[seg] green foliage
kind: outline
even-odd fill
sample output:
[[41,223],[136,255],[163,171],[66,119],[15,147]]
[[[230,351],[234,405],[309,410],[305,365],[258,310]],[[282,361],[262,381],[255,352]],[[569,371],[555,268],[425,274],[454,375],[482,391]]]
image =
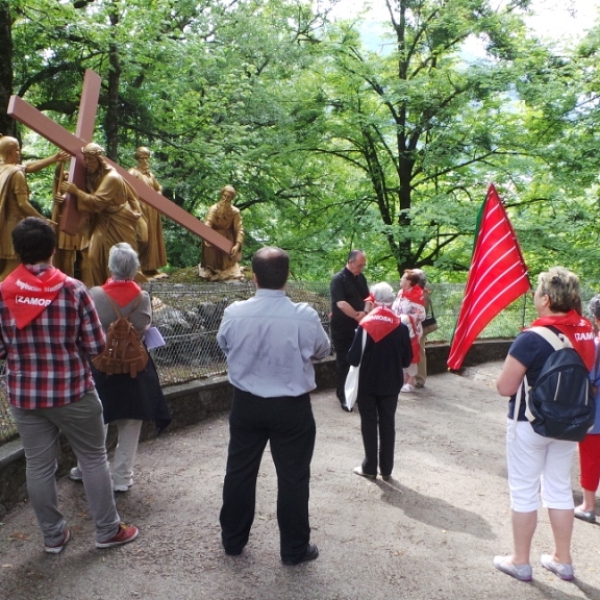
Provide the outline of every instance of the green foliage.
[[[364,46],[360,21],[329,23],[325,4],[298,0],[179,1],[163,0],[97,0],[77,9],[71,1],[13,0],[9,3],[11,17],[13,90],[71,130],[75,127],[83,74],[89,67],[102,75],[103,83],[95,140],[111,148],[124,168],[134,165],[133,150],[143,144],[153,149],[153,168],[168,197],[201,219],[227,182],[237,189],[236,205],[242,210],[246,232],[244,263],[261,244],[276,244],[290,251],[294,278],[323,280],[342,266],[350,249],[361,246],[368,254],[370,280],[395,279],[405,267],[423,267],[437,280],[464,281],[470,263],[475,217],[491,180],[506,201],[532,274],[557,262],[597,280],[596,237],[598,139],[598,29],[567,54],[537,40],[522,22],[529,0],[510,0],[497,6],[487,0],[394,0],[380,47]],[[187,266],[199,263],[199,241],[171,223],[164,223],[170,266]],[[49,173],[30,177],[33,196],[49,208]],[[28,158],[38,158],[53,150],[20,131]],[[477,56],[466,55],[467,44],[481,49]]]

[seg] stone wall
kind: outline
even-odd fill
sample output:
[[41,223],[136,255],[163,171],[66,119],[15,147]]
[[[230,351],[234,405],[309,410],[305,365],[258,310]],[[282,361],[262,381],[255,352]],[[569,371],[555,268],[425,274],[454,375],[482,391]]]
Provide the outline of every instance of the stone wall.
[[[171,409],[173,419],[169,431],[192,425],[212,417],[226,413],[229,409],[231,394],[231,388],[225,377],[220,377],[166,387],[164,392]],[[19,502],[26,498],[25,472],[25,460],[23,450],[19,438],[0,447],[0,519]],[[464,361],[464,368],[492,361],[502,361],[506,355],[512,340],[496,339],[475,342]],[[428,373],[432,375],[447,372],[446,363],[450,345],[433,343],[427,346]],[[335,388],[335,359],[331,357],[315,365],[318,390]],[[71,467],[75,465],[75,458],[66,440],[61,438],[61,444],[57,476],[65,475]],[[157,436],[153,422],[145,422],[141,434],[141,440],[147,440]],[[110,430],[108,446],[113,447],[116,441],[115,431]]]

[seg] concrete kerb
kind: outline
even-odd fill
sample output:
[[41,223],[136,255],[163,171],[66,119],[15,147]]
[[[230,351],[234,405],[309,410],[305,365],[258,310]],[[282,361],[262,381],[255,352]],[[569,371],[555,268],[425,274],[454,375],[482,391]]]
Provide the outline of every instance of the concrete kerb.
[[[231,390],[226,377],[215,377],[166,387],[163,391],[171,409],[173,420],[169,428],[170,432],[198,423],[227,412],[230,406]],[[25,478],[25,459],[21,441],[17,439],[0,446],[0,518],[27,497]],[[495,339],[475,342],[464,361],[464,369],[488,362],[503,360],[512,341],[508,339]],[[427,346],[428,372],[433,375],[448,371],[446,364],[450,345],[435,343]],[[335,357],[330,357],[315,365],[318,390],[325,390],[335,387]],[[64,476],[75,463],[75,458],[66,440],[61,438],[57,476]],[[157,436],[153,422],[145,422],[141,434],[141,441],[151,440]],[[109,448],[116,444],[116,431],[110,428],[108,444]]]

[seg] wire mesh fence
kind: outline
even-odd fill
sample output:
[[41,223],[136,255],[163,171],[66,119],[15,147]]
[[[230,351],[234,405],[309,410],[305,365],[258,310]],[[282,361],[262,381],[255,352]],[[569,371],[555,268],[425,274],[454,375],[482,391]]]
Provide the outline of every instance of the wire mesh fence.
[[[165,386],[226,374],[226,360],[216,341],[216,336],[225,308],[234,301],[244,300],[254,295],[254,285],[249,282],[221,282],[217,283],[189,284],[151,283],[145,286],[152,299],[153,323],[160,331],[166,342],[164,346],[151,350],[159,375],[161,384]],[[464,284],[439,284],[430,286],[432,290],[431,298],[439,328],[428,336],[428,342],[446,342],[451,339],[463,296]],[[499,314],[480,334],[479,338],[510,338],[516,336],[523,326],[535,318],[531,296],[525,295]],[[288,295],[294,302],[307,302],[316,309],[325,330],[329,333],[329,315],[330,309],[329,282],[316,282],[310,283],[288,282],[286,289]],[[16,436],[16,429],[9,412],[4,386],[4,364],[0,360],[0,444]],[[585,305],[594,292],[584,289],[583,297]],[[393,287],[398,290],[398,282],[393,282]]]

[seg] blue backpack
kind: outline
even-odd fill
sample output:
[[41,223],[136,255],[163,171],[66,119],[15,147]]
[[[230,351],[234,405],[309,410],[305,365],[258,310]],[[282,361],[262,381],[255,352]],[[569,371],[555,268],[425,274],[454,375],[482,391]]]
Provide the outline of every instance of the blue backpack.
[[541,336],[556,349],[546,360],[534,385],[528,389],[524,381],[517,395],[515,410],[515,418],[517,418],[520,403],[521,389],[525,388],[525,395],[527,403],[527,416],[533,428],[539,435],[561,440],[582,441],[594,423],[595,413],[595,401],[588,370],[583,361],[566,336],[558,335],[546,327],[534,327],[528,330]]

